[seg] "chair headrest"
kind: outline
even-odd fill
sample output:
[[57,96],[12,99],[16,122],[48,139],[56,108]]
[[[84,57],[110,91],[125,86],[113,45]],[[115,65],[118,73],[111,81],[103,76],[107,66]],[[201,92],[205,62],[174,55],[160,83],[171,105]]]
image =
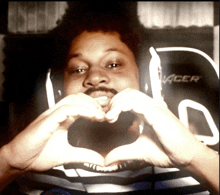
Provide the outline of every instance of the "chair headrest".
[[[161,80],[161,88],[162,86],[161,94],[169,109],[187,126],[205,143],[212,145],[218,143],[219,138],[218,138],[219,120],[219,81],[219,77],[217,67],[212,59],[208,55],[201,51],[193,48],[179,47],[170,47],[166,48],[155,48],[160,59],[161,67],[162,71],[160,76]],[[158,90],[151,82],[151,86],[152,90]],[[150,72],[152,82],[152,76]]]

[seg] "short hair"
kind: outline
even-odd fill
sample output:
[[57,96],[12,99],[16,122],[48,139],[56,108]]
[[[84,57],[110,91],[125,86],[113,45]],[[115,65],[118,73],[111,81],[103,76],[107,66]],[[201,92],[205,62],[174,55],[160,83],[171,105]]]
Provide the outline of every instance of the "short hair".
[[135,17],[130,15],[126,7],[126,3],[116,2],[111,2],[105,1],[96,3],[92,2],[83,1],[81,2],[76,2],[68,3],[69,7],[66,12],[62,19],[56,28],[52,30],[49,34],[55,39],[57,47],[57,55],[60,59],[56,62],[60,69],[61,64],[65,66],[66,60],[70,45],[73,39],[80,35],[83,31],[94,32],[99,32],[97,31],[106,32],[117,32],[120,36],[121,41],[125,43],[133,53],[136,59],[139,51],[139,37],[137,32],[136,34],[137,29],[138,17],[135,19],[130,17]]

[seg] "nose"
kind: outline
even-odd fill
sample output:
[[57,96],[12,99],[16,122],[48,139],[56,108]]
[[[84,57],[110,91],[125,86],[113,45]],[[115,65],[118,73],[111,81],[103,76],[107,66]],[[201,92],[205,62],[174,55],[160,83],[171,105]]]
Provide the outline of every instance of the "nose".
[[104,84],[108,84],[110,80],[109,76],[107,74],[104,70],[98,69],[92,69],[90,70],[89,70],[86,77],[84,81],[84,86],[87,87],[93,87],[102,86]]

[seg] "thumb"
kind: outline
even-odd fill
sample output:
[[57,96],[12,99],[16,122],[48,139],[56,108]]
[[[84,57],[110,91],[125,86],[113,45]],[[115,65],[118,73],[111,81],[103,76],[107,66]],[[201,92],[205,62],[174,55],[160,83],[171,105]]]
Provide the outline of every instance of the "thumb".
[[136,150],[135,143],[134,141],[134,143],[126,145],[121,146],[114,149],[110,152],[109,152],[105,158],[105,162],[104,160],[105,166],[122,161],[129,160],[142,160],[143,158],[140,151]]
[[103,156],[96,152],[92,150],[83,148],[79,148],[70,146],[68,151],[67,153],[65,162],[68,163],[90,163],[101,166],[104,166],[104,160]]

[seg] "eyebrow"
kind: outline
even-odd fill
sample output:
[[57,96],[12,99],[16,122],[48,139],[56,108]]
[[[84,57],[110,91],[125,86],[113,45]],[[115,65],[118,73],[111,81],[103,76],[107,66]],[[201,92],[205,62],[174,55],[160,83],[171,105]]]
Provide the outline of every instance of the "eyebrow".
[[70,59],[78,57],[82,55],[81,53],[76,53],[74,54],[68,54],[67,59],[68,62]]
[[[73,58],[76,58],[83,55],[80,53],[74,53],[69,55],[68,54],[67,61],[68,61]],[[114,51],[124,54],[124,52],[116,48],[110,48],[106,50],[105,51],[105,52],[109,52]]]
[[116,51],[120,51],[116,48],[111,48],[109,49],[108,49],[104,52]]
[[115,48],[109,48],[111,49],[107,49],[105,52],[115,51],[121,53],[121,54],[125,54],[125,52],[123,50]]

